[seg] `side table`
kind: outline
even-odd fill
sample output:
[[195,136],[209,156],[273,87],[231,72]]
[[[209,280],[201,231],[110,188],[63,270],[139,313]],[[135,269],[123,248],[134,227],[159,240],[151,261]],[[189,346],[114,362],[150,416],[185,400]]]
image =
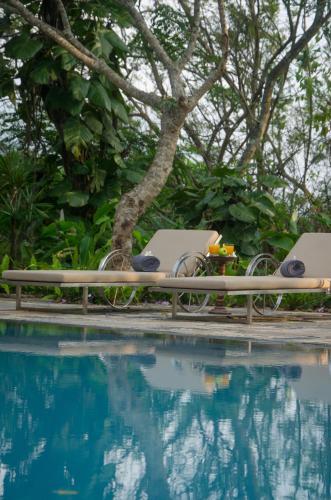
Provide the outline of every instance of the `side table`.
[[[235,256],[226,256],[210,254],[207,258],[212,264],[217,264],[218,268],[218,274],[223,277],[226,273],[226,264],[231,263],[229,262],[233,262],[238,258]],[[227,312],[226,308],[224,306],[224,297],[220,295],[217,295],[216,303],[214,308],[209,311],[209,313],[214,314],[223,314]]]

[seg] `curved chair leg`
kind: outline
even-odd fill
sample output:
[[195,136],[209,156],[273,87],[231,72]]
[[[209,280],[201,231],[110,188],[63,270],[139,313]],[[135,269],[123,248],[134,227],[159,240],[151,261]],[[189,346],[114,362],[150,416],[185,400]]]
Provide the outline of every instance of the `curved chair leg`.
[[[126,285],[99,289],[99,291],[105,302],[109,304],[113,309],[120,310],[126,309],[132,302],[135,296],[138,287],[131,286],[129,283]],[[124,270],[130,270],[131,266],[132,256],[127,254],[121,250],[114,250],[104,257],[99,264],[99,271],[115,270],[119,271]]]

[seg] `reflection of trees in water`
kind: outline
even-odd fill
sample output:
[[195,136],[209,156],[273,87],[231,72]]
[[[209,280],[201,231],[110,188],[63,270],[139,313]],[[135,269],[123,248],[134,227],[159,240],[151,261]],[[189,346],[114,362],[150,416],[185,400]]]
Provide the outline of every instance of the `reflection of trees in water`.
[[[163,450],[162,433],[157,422],[159,415],[154,411],[160,405],[154,405],[151,396],[152,391],[147,388],[141,372],[136,370],[135,366],[124,356],[115,360],[105,360],[109,372],[108,387],[110,414],[114,414],[121,419],[122,423],[132,436],[133,442],[142,453],[144,458],[143,477],[139,478],[141,483],[138,487],[136,493],[140,495],[143,491],[148,494],[148,498],[154,498],[157,493],[161,499],[169,498],[169,486],[167,482],[167,476],[163,461]],[[128,481],[128,471],[123,468],[124,477],[117,476],[122,488]],[[126,452],[131,453],[132,444],[130,439]],[[128,494],[133,492],[126,491],[126,498],[129,498]]]
[[[10,450],[6,453],[0,453],[0,460],[8,466],[9,471],[5,479],[6,487],[10,487],[10,498],[25,499],[49,498],[52,490],[63,489],[75,489],[72,479],[79,476],[80,487],[84,492],[88,487],[94,474],[98,474],[102,464],[102,456],[97,456],[87,440],[87,436],[92,440],[98,438],[107,412],[107,398],[103,391],[106,381],[106,373],[102,364],[95,359],[58,358],[0,353],[1,376],[0,381],[0,428],[4,430],[0,450],[5,440],[11,443]],[[95,414],[96,406],[100,412]]]
[[168,392],[155,389],[148,385],[139,367],[139,358],[123,357],[59,358],[0,353],[0,459],[10,470],[5,479],[5,488],[10,486],[11,498],[47,498],[54,489],[78,489],[82,498],[141,498],[144,494],[151,498],[303,498],[330,498],[330,408],[322,403],[297,402],[283,372],[275,367],[257,368],[233,367],[229,387],[216,392],[212,396],[193,394],[188,391]]

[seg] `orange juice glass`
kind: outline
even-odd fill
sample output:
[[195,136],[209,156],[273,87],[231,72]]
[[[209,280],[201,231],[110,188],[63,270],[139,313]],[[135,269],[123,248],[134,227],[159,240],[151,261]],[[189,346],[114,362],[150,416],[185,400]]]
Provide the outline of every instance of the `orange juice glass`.
[[227,252],[228,257],[229,256],[233,254],[234,252],[234,248],[235,248],[233,244],[225,244],[223,245]]
[[219,254],[220,246],[219,244],[211,244],[213,245],[209,245],[209,253],[212,254],[217,255]]

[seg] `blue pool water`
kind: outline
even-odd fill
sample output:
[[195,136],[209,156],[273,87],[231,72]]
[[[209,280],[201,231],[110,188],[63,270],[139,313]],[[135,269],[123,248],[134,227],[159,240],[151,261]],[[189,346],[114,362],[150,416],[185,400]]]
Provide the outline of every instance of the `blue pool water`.
[[330,352],[324,349],[291,350],[245,343],[214,343],[166,338],[127,338],[113,334],[6,324],[0,323],[0,499],[43,500],[60,498],[95,499],[323,499],[330,498],[331,472],[331,398],[329,362]]

